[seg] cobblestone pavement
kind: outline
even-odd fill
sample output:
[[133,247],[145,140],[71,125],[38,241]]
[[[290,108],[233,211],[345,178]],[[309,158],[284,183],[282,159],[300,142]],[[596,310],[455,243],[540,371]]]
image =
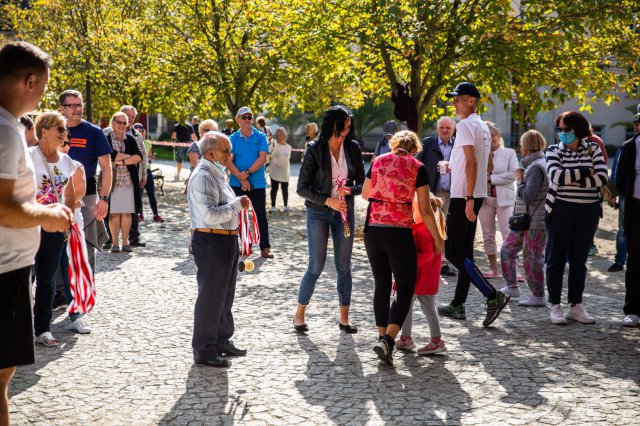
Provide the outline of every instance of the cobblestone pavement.
[[[236,344],[249,350],[248,356],[234,359],[230,369],[217,369],[193,364],[190,346],[195,295],[195,266],[188,252],[188,215],[181,184],[169,182],[165,187],[167,195],[158,197],[166,224],[143,223],[141,228],[148,245],[132,254],[99,254],[98,261],[96,308],[87,317],[94,331],[84,337],[67,332],[68,319],[57,315],[52,332],[64,342],[58,348],[37,347],[37,364],[19,368],[10,391],[10,411],[14,424],[314,424],[634,424],[640,411],[640,330],[622,328],[623,273],[604,273],[613,256],[614,214],[608,209],[597,241],[602,257],[591,258],[585,303],[599,321],[594,325],[551,326],[546,308],[523,308],[512,302],[490,329],[481,327],[484,312],[480,293],[472,288],[467,308],[468,321],[442,320],[443,337],[450,351],[441,356],[419,357],[414,353],[397,353],[394,368],[381,365],[371,349],[376,339],[372,308],[373,283],[359,228],[354,250],[352,319],[361,332],[351,336],[339,333],[333,259],[330,255],[308,311],[309,334],[294,335],[291,324],[298,286],[306,264],[305,216],[302,201],[290,190],[294,212],[286,214],[281,211],[270,215],[270,232],[275,260],[257,259],[255,272],[239,274],[235,303]],[[414,337],[420,345],[429,338],[427,324],[416,305]],[[454,281],[443,282],[438,300],[447,302],[453,293]],[[360,217],[358,223],[362,225],[363,202],[358,202]],[[170,166],[163,166],[166,176],[173,176]]]

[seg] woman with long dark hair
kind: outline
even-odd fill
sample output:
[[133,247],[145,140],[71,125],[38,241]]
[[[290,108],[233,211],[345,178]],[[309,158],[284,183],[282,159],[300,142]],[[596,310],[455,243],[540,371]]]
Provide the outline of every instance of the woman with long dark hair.
[[360,146],[354,137],[353,115],[345,106],[333,106],[325,113],[318,139],[310,143],[305,153],[297,184],[297,193],[304,198],[307,209],[308,268],[301,281],[298,298],[298,304],[294,320],[294,329],[298,332],[308,332],[308,327],[305,321],[305,313],[318,279],[323,270],[326,258],[329,233],[331,231],[333,241],[340,315],[339,329],[349,333],[356,333],[358,328],[350,323],[349,318],[352,284],[351,259],[354,235],[354,196],[360,194],[365,177],[364,166]]

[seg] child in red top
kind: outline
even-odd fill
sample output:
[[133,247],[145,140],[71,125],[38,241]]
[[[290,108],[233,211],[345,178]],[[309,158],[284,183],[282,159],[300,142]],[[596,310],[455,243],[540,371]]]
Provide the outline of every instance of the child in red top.
[[[421,219],[416,201],[414,201],[413,209],[414,223],[412,227],[417,253],[417,276],[412,306],[417,297],[423,312],[427,320],[431,336],[430,342],[418,350],[418,354],[423,355],[433,354],[448,351],[441,337],[439,320],[435,304],[435,295],[438,291],[442,259],[441,254],[434,255],[434,244],[433,239]],[[412,350],[416,347],[411,336],[412,326],[412,311],[410,310],[402,326],[401,335],[395,341],[396,349]],[[446,239],[446,232],[444,228],[445,219],[441,209],[443,201],[432,194],[430,196],[431,206],[436,215],[439,231],[442,237]]]

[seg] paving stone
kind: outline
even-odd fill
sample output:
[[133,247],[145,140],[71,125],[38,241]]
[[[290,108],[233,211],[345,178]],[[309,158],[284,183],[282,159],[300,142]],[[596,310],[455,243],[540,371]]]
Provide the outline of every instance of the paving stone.
[[[65,315],[56,312],[52,332],[64,343],[56,348],[36,347],[37,364],[18,368],[10,389],[10,410],[13,424],[64,424],[145,425],[150,424],[257,425],[298,424],[595,424],[633,424],[640,409],[640,371],[637,359],[640,329],[623,329],[620,324],[624,294],[624,274],[604,274],[614,255],[616,215],[607,208],[596,241],[601,255],[590,259],[585,303],[599,322],[588,326],[572,322],[562,327],[550,325],[547,309],[523,308],[512,301],[491,328],[483,328],[484,304],[480,294],[472,287],[467,305],[468,321],[441,319],[442,333],[450,351],[441,356],[419,357],[414,353],[396,353],[394,369],[380,364],[372,349],[377,334],[372,310],[373,280],[361,237],[365,200],[356,198],[358,214],[353,260],[352,321],[359,326],[359,334],[349,335],[339,333],[336,276],[331,249],[308,310],[309,333],[297,336],[291,326],[300,280],[306,268],[307,245],[303,202],[295,193],[297,170],[294,166],[290,186],[290,215],[280,211],[269,215],[273,261],[254,257],[256,271],[239,273],[233,314],[236,326],[235,343],[250,350],[247,356],[233,359],[231,368],[222,370],[194,364],[190,347],[196,289],[194,260],[188,254],[188,213],[181,183],[166,182],[164,196],[158,196],[164,225],[143,221],[140,229],[148,245],[129,254],[98,253],[96,281],[98,295],[95,309],[86,317],[94,332],[81,336],[70,333]],[[414,307],[414,340],[423,345],[429,340],[428,326],[418,307]],[[449,301],[454,291],[456,279],[443,279],[437,302]],[[476,244],[478,264],[486,268],[479,230]],[[167,176],[172,176],[171,167],[160,164]],[[491,280],[498,289],[502,281]]]

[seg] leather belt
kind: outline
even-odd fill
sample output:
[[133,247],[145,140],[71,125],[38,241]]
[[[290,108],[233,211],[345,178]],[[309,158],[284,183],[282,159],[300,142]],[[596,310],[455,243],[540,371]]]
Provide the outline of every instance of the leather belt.
[[197,232],[213,234],[226,235],[238,235],[239,231],[237,229],[235,230],[214,229],[212,228],[194,228],[196,229],[192,229]]

